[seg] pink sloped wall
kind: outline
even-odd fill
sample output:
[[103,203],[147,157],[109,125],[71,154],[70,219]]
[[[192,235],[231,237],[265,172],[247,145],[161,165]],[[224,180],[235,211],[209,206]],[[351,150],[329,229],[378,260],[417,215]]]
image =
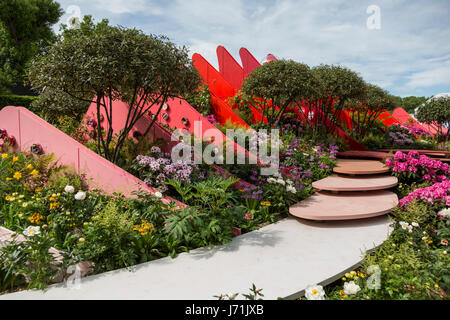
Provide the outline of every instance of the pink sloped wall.
[[[171,134],[165,130],[161,130],[160,124],[166,125],[174,129],[184,129],[198,137],[202,136],[207,129],[219,136],[222,136],[223,140],[231,140],[218,129],[208,121],[196,110],[187,102],[182,99],[177,98],[171,99],[167,102],[168,110],[162,110],[155,121],[155,125],[152,129],[151,137],[159,137],[171,143],[166,147],[169,151],[171,146],[179,142],[171,142]],[[112,124],[114,132],[118,132],[117,128],[123,128],[125,123],[128,112],[128,104],[117,100],[113,102],[113,111]],[[135,131],[139,131],[140,133],[144,133],[152,119],[149,114],[139,120],[134,127],[130,135]],[[257,157],[244,148],[237,144],[232,142],[237,153],[246,154],[251,158],[256,160]],[[85,118],[97,119],[96,114],[97,106],[93,103],[89,108],[86,114]],[[194,121],[200,121],[202,124],[202,132],[194,132]],[[154,106],[149,110],[155,113],[158,111],[158,106]],[[107,122],[105,119],[101,124],[107,130]],[[184,125],[182,118],[188,119],[188,123]],[[101,113],[106,118],[103,108],[101,108]],[[167,119],[163,118],[163,113],[167,113]],[[206,134],[202,138],[209,137]]]
[[[0,128],[6,129],[10,135],[15,136],[21,150],[28,151],[31,145],[36,144],[41,144],[45,153],[54,153],[61,164],[73,167],[77,173],[84,173],[90,181],[92,187],[97,187],[109,193],[116,192],[122,192],[129,197],[133,191],[144,190],[154,194],[156,190],[145,185],[145,183],[102,157],[49,124],[45,121],[25,108],[8,106],[0,110]],[[161,200],[166,204],[174,200],[180,208],[186,205],[169,197],[166,197]]]

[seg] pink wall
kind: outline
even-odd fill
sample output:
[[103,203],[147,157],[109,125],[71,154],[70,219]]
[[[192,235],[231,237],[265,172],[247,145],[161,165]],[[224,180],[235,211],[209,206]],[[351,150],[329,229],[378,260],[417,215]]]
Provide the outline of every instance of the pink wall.
[[[16,137],[19,147],[23,151],[28,151],[33,144],[41,144],[45,153],[54,153],[61,164],[73,167],[77,173],[85,173],[90,180],[90,186],[93,188],[98,188],[108,193],[121,192],[129,196],[134,191],[141,189],[153,193],[157,190],[148,187],[145,183],[102,157],[76,141],[25,108],[8,106],[0,110],[0,127],[6,129],[9,134]],[[169,197],[162,199],[165,204],[174,201],[181,207],[185,205]]]
[[[233,145],[237,153],[246,154],[251,158],[256,159],[255,155],[251,154],[248,150],[233,142],[228,138],[218,129],[208,121],[196,110],[187,102],[182,99],[177,98],[171,99],[167,102],[167,110],[161,110],[155,123],[163,124],[175,129],[184,129],[198,137],[209,137],[203,133],[207,130],[217,136],[221,136],[224,141],[227,140]],[[123,128],[128,112],[128,105],[120,101],[114,101],[113,104],[114,111],[112,120],[113,124],[113,128]],[[158,124],[152,128],[151,136],[163,138],[167,141],[171,141],[171,134],[161,128]],[[136,124],[134,129],[142,133],[144,133],[151,120],[151,116],[143,116]],[[96,105],[92,103],[86,115],[89,117],[96,119]],[[202,132],[194,132],[194,121],[200,121],[202,125]],[[150,109],[155,114],[159,107],[155,106]],[[106,128],[106,120],[101,123]],[[183,124],[183,118],[189,121]],[[164,114],[168,115],[164,120]],[[177,142],[172,143],[177,145]]]

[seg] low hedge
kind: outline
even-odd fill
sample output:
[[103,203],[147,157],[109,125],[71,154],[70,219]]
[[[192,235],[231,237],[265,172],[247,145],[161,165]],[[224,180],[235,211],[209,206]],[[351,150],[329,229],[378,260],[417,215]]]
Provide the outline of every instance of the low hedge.
[[31,96],[11,95],[0,95],[0,109],[1,109],[6,106],[19,106],[24,107],[34,112],[31,107],[31,103],[37,99],[37,96]]

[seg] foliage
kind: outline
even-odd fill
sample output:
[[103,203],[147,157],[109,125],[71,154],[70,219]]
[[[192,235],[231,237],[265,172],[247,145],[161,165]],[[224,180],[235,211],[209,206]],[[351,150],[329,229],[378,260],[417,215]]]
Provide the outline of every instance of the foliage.
[[355,138],[360,139],[364,138],[369,131],[373,128],[378,118],[383,111],[393,104],[391,97],[386,91],[375,85],[369,84],[365,84],[365,91],[362,97],[353,102],[347,109],[350,115],[356,124],[355,128],[349,133]]
[[36,97],[30,96],[7,95],[0,95],[0,109],[1,109],[6,106],[21,106],[26,108],[35,113],[39,110],[32,107],[32,103],[36,100]]
[[387,146],[386,141],[386,137],[384,134],[369,132],[361,139],[360,143],[362,144],[370,150],[376,150],[385,148]]
[[[317,99],[306,101],[304,106],[307,108],[300,108],[304,118],[308,123],[310,127],[319,132],[324,133],[328,133],[333,132],[339,121],[345,105],[350,102],[363,97],[366,89],[366,85],[364,81],[359,75],[347,68],[339,66],[329,65],[321,65],[311,69],[312,74],[318,81],[316,89]],[[330,123],[326,124],[328,118]],[[313,112],[313,116],[309,115]]]
[[[158,116],[167,100],[198,88],[200,79],[189,58],[185,47],[179,48],[165,38],[145,34],[139,30],[114,27],[103,22],[94,26],[88,31],[81,30],[74,36],[59,36],[55,44],[33,61],[30,68],[29,77],[34,88],[39,91],[45,88],[61,91],[85,103],[95,103],[97,107],[97,124],[102,110],[106,113],[107,131],[103,136],[101,126],[97,126],[97,152],[113,162],[117,162],[123,145],[135,123],[155,106],[157,110],[154,114]],[[130,106],[125,125],[119,133],[114,150],[109,149],[114,136],[112,126],[113,100],[122,100]],[[142,136],[147,135],[156,120],[156,116],[146,129]]]
[[[247,300],[262,300],[262,298],[260,298],[265,296],[261,293],[263,289],[257,289],[257,287],[253,283],[252,286],[249,290],[250,292],[247,294],[242,294],[243,297]],[[222,294],[213,296],[219,300],[234,300],[238,297],[239,293],[234,293],[236,294]]]
[[200,113],[204,116],[206,116],[211,113],[212,109],[212,107],[210,103],[210,92],[209,87],[205,84],[201,84],[203,85],[192,92],[188,92],[182,97]]
[[266,126],[263,119],[267,119],[267,127],[270,128],[276,126],[288,108],[298,104],[298,102],[304,99],[310,99],[314,96],[317,82],[307,65],[290,60],[278,60],[267,63],[253,71],[244,81],[242,88],[242,92],[247,103],[258,110],[262,113],[262,119],[258,125],[259,127]]
[[[450,97],[443,97],[439,98],[433,98],[428,102],[420,106],[417,112],[417,119],[422,122],[435,125],[438,127],[438,136],[442,135],[443,129],[450,128]],[[444,141],[448,141],[450,135],[447,130],[447,134],[443,135]]]
[[13,85],[18,82],[25,80],[27,64],[34,56],[40,52],[54,40],[55,36],[52,29],[52,25],[57,23],[63,12],[58,2],[51,0],[10,0],[0,2],[0,87],[7,85]]
[[[22,278],[28,282],[28,289],[34,288],[41,289],[45,288],[51,281],[57,277],[58,273],[57,263],[53,254],[49,251],[52,245],[51,235],[44,230],[40,234],[29,237],[24,241],[13,241],[6,246],[0,249],[0,261],[2,261],[0,268],[5,274],[6,279],[12,275],[16,278]],[[18,279],[14,279],[16,282]]]

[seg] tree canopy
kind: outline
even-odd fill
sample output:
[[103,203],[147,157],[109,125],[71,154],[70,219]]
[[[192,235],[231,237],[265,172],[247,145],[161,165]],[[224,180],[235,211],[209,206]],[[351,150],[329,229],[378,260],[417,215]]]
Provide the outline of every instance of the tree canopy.
[[[185,93],[197,89],[200,84],[200,78],[188,55],[188,50],[184,47],[178,47],[165,37],[145,34],[140,30],[111,26],[104,22],[97,25],[85,26],[74,36],[60,36],[53,46],[33,60],[30,66],[29,78],[33,87],[38,90],[58,90],[81,102],[96,103],[98,118],[102,109],[106,114],[108,130],[104,137],[100,126],[97,126],[97,144],[98,152],[112,162],[116,162],[121,148],[135,123],[145,115],[154,106],[158,106],[157,115],[169,98],[181,96]],[[112,121],[114,100],[122,100],[130,106],[126,123],[118,136],[117,141],[113,141]],[[144,135],[148,133],[155,120],[152,120]]]
[[372,84],[366,83],[363,96],[358,99],[350,100],[347,109],[356,125],[351,132],[351,135],[356,138],[362,139],[372,128],[376,128],[375,123],[380,114],[385,110],[390,108],[395,102],[389,93],[378,86]]
[[16,84],[17,82],[24,81],[26,74],[26,68],[29,61],[44,48],[54,41],[55,37],[52,27],[59,19],[63,13],[58,2],[51,0],[2,0],[0,3],[0,87],[4,87]]
[[266,63],[252,72],[245,80],[242,87],[242,92],[249,100],[254,107],[262,112],[263,117],[260,124],[263,125],[263,118],[267,119],[269,127],[276,125],[287,109],[291,105],[296,104],[304,99],[312,99],[315,95],[317,86],[317,82],[307,65],[290,60],[277,60]]
[[[450,129],[450,97],[441,97],[439,98],[432,98],[429,102],[425,103],[418,108],[416,115],[418,120],[421,122],[438,126],[439,130],[439,135],[441,135],[444,128]],[[443,137],[447,141],[450,135],[447,130],[447,134]]]

